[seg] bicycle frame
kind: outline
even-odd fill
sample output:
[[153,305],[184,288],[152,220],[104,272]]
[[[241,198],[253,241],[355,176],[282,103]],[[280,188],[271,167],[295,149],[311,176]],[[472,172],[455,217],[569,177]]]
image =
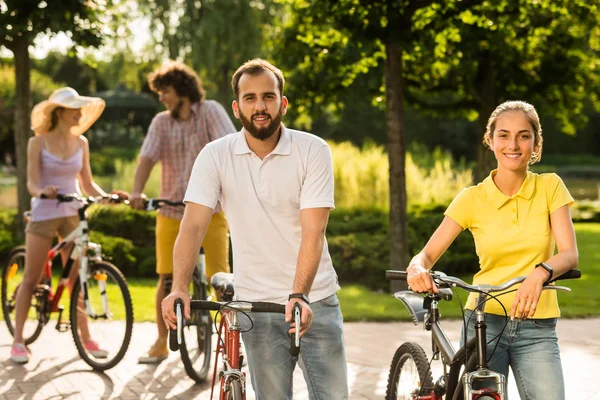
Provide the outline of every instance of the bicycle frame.
[[[78,226],[57,244],[49,250],[44,269],[44,276],[49,284],[41,284],[41,289],[47,291],[50,303],[48,308],[50,313],[59,312],[57,325],[57,329],[61,330],[60,323],[63,307],[59,306],[60,301],[65,288],[67,285],[72,268],[76,261],[80,260],[78,275],[81,282],[84,303],[87,315],[94,319],[101,318],[108,318],[110,314],[108,307],[108,299],[106,293],[106,283],[102,276],[98,277],[98,284],[102,292],[103,315],[96,315],[91,307],[88,294],[87,275],[89,260],[101,260],[101,245],[89,241],[89,233],[88,224],[85,214],[88,205],[84,204],[78,211],[78,215],[80,221]],[[68,257],[55,292],[52,291],[52,261],[70,244],[74,244],[69,253]],[[93,250],[94,256],[88,256],[88,250]],[[44,315],[45,323],[48,318]],[[19,292],[17,288],[15,295]]]
[[226,390],[228,381],[233,378],[240,381],[242,390],[242,399],[246,399],[246,378],[245,373],[241,371],[241,367],[243,356],[241,352],[240,328],[238,312],[230,309],[225,309],[220,312],[221,316],[221,320],[219,325],[217,346],[215,360],[211,393],[212,398],[217,377],[216,373],[217,369],[219,354],[221,355],[225,369],[219,373],[220,388],[219,393],[219,400],[226,400]]
[[[451,300],[451,293],[441,291],[441,296],[429,295],[424,298],[411,291],[402,291],[394,294],[394,297],[402,301],[413,317],[415,324],[424,323],[424,330],[431,331],[433,360],[438,360],[441,354],[444,367],[443,376],[439,379],[444,379],[442,384],[444,391],[436,393],[433,391],[428,395],[416,397],[420,400],[442,400],[446,395],[446,399],[452,399],[458,386],[461,367],[465,364],[471,363],[476,347],[485,349],[485,321],[482,322],[483,335],[477,334],[475,338],[470,339],[465,347],[461,347],[457,352],[440,325],[439,299]],[[465,360],[466,353],[472,354],[469,360]],[[484,343],[483,347],[477,345],[482,339]],[[487,363],[483,363],[482,368],[487,370]],[[448,365],[450,367],[449,371],[445,370]]]
[[[410,291],[395,292],[394,297],[402,301],[411,314],[416,325],[423,321],[425,329],[432,332],[432,341],[433,359],[438,359],[441,352],[444,369],[444,373],[433,386],[430,395],[412,395],[413,400],[441,400],[445,394],[447,399],[457,400],[457,388],[460,382],[459,375],[463,364],[465,368],[462,376],[463,396],[464,400],[476,400],[482,398],[491,398],[495,400],[504,400],[507,394],[506,377],[487,368],[487,340],[484,307],[490,293],[503,293],[511,287],[524,281],[526,276],[516,277],[496,287],[488,284],[478,285],[470,285],[458,278],[447,276],[441,273],[431,273],[437,285],[441,285],[438,293],[428,293],[425,298]],[[438,304],[439,300],[452,300],[452,293],[449,287],[459,287],[471,292],[479,293],[475,309],[475,336],[456,352],[440,326]],[[547,285],[557,280],[580,278],[581,274],[580,270],[571,270],[544,284],[543,290],[556,290],[571,291],[567,287]],[[407,280],[407,272],[390,270],[386,272],[386,278],[393,280]],[[494,381],[495,388],[475,389],[473,383],[480,380]],[[471,354],[467,360],[467,351]],[[449,364],[450,371],[445,370]]]

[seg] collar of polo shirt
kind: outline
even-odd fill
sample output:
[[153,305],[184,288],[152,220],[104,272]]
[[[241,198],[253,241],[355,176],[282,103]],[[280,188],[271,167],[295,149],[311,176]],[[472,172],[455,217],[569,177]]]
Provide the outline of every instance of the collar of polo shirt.
[[[291,155],[291,137],[289,133],[283,124],[281,126],[281,135],[278,142],[276,148],[269,154],[274,155]],[[235,155],[240,155],[252,153],[252,151],[249,147],[246,139],[244,134],[241,134],[238,139],[234,146]]]
[[483,182],[483,187],[488,198],[498,210],[508,201],[516,196],[520,197],[527,200],[531,200],[536,184],[536,180],[533,173],[529,171],[519,191],[512,197],[506,195],[500,191],[493,181],[493,176],[497,173],[497,169],[493,169],[490,174]]

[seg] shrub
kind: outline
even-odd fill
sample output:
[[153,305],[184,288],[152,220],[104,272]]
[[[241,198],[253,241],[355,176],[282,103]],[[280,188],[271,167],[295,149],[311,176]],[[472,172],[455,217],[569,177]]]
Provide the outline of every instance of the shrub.
[[18,245],[19,243],[16,238],[15,231],[16,233],[16,219],[17,211],[13,209],[0,209],[0,260],[4,261],[8,255],[10,249]]
[[[389,167],[387,155],[383,147],[368,142],[360,149],[348,142],[336,143],[330,142],[333,157],[336,205],[342,208],[363,208],[370,209],[374,208],[389,209]],[[471,184],[472,178],[471,171],[463,161],[456,164],[449,152],[438,149],[431,152],[423,147],[413,145],[406,155],[406,188],[408,201],[410,206],[434,203],[449,203],[461,189]]]
[[[385,270],[391,269],[390,258],[389,226],[387,213],[376,210],[340,210],[336,209],[331,214],[328,226],[327,237],[332,260],[341,283],[361,283],[372,289],[388,290],[389,282],[385,280]],[[478,262],[471,234],[467,231],[461,234],[438,262],[435,268],[450,274],[462,275],[475,273],[478,268]],[[409,252],[411,256],[420,251],[443,218],[444,205],[433,207],[416,209],[409,215],[408,226],[408,240]]]

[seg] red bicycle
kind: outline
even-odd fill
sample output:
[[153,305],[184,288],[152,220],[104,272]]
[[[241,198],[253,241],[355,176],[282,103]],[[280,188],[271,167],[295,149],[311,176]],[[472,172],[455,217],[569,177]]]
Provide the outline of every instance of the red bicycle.
[[[239,314],[262,312],[278,313],[285,314],[285,305],[266,302],[251,302],[239,300],[234,300],[233,274],[220,272],[212,276],[211,283],[217,294],[218,302],[205,300],[190,300],[190,306],[192,310],[213,310],[219,312],[221,316],[218,331],[218,337],[211,392],[211,399],[213,398],[215,385],[218,378],[220,383],[219,400],[246,400],[246,373],[241,371],[244,356],[241,348]],[[169,344],[171,351],[178,351],[184,340],[183,329],[187,321],[183,317],[183,303],[181,299],[177,299],[175,303],[175,311],[177,318],[177,330],[170,330]],[[290,353],[294,356],[298,356],[300,349],[299,328],[291,338]],[[300,326],[301,313],[299,305],[295,304],[293,311],[295,326]],[[218,358],[221,357],[222,367],[221,371],[217,374]]]
[[[130,293],[125,278],[117,267],[103,259],[101,246],[89,241],[89,230],[85,212],[90,205],[99,202],[104,197],[84,197],[77,195],[57,195],[58,202],[78,201],[82,204],[78,211],[80,221],[78,227],[49,251],[43,275],[33,292],[31,305],[23,332],[25,344],[31,344],[38,338],[43,328],[49,321],[51,313],[58,312],[56,328],[60,333],[71,329],[75,344],[82,359],[95,370],[101,371],[114,367],[124,356],[131,338],[133,323],[133,308]],[[10,333],[14,335],[16,311],[16,299],[23,277],[26,253],[24,246],[19,246],[11,251],[2,273],[1,296],[3,315]],[[73,245],[56,289],[52,289],[52,262],[71,242]],[[62,322],[62,314],[65,307],[59,304],[64,290],[67,284],[72,284],[70,300],[70,322]],[[79,262],[78,278],[74,282],[69,283],[69,277],[77,259]],[[122,202],[117,195],[109,196],[110,202]],[[100,349],[96,341],[103,345]]]

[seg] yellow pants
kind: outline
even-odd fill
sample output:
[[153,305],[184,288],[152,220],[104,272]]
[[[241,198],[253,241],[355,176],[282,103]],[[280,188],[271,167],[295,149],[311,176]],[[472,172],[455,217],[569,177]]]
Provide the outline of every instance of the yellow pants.
[[[229,243],[228,224],[222,211],[213,215],[212,219],[209,225],[202,245],[205,252],[207,278],[209,282],[213,274],[217,272],[230,272],[229,259]],[[156,259],[157,261],[156,270],[158,274],[173,274],[173,250],[176,238],[178,234],[181,221],[176,219],[165,217],[159,214],[156,221]]]

